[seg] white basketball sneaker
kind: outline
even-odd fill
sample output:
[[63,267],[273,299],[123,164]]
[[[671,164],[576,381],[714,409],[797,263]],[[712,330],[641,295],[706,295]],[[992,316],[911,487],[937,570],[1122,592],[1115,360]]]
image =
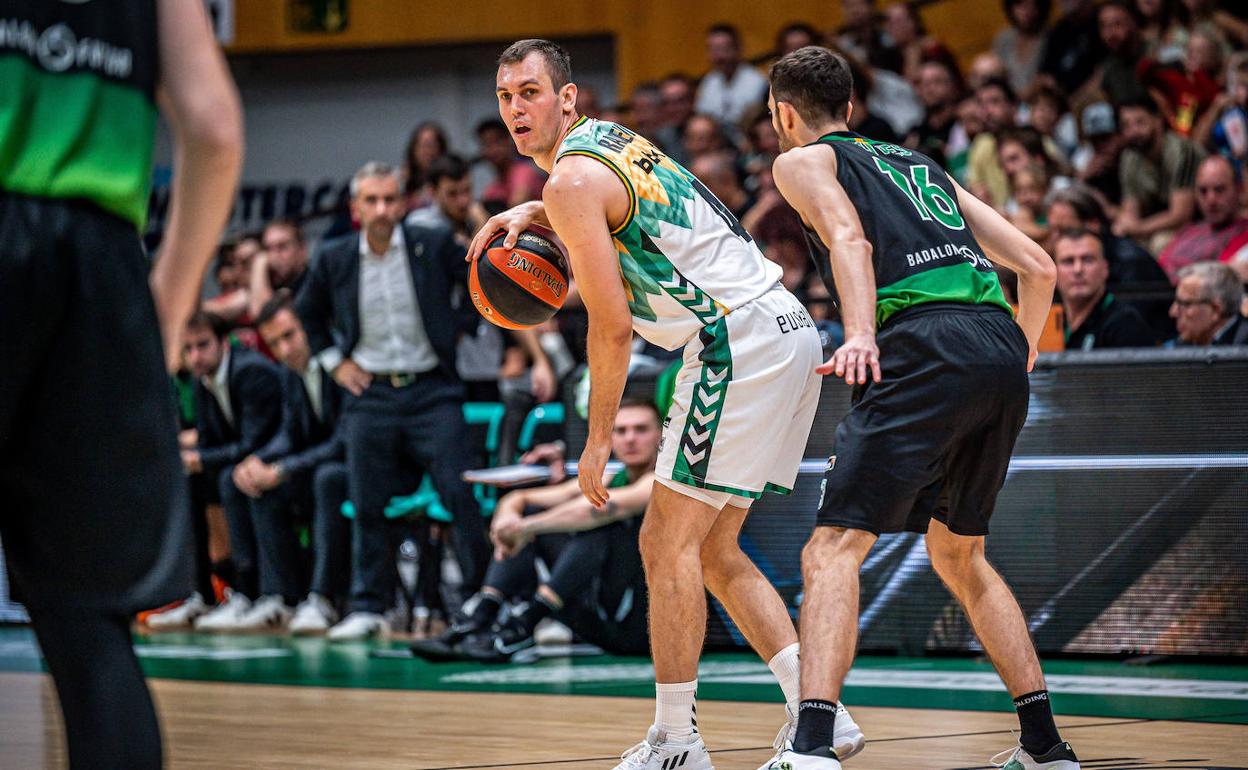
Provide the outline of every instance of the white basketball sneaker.
[[252,604],[251,608],[240,617],[233,627],[233,630],[249,630],[284,629],[290,620],[293,613],[292,609],[285,604],[282,596],[262,596]]
[[832,755],[823,756],[810,754],[800,754],[792,750],[791,745],[779,753],[776,758],[764,766],[768,770],[842,770],[842,764]]
[[212,632],[237,630],[238,623],[251,607],[251,601],[243,594],[233,591],[227,591],[226,601],[195,621],[194,628],[199,631],[208,631]]
[[[1057,745],[1041,756],[1035,757],[1029,753],[1020,745],[1002,752],[995,756],[990,761],[993,766],[1008,770],[1082,770],[1076,756],[1068,743],[1063,742]],[[998,763],[997,760],[1002,757],[1007,757],[1004,762]]]
[[195,592],[188,598],[169,610],[149,615],[145,622],[150,629],[161,630],[190,627],[196,620],[208,612],[209,608],[199,593]]
[[375,637],[387,637],[390,632],[390,626],[382,614],[358,611],[351,613],[343,620],[328,630],[326,637],[330,642],[349,641],[359,641]]
[[333,606],[327,599],[316,593],[311,593],[295,610],[294,615],[288,626],[288,630],[294,635],[306,635],[324,633],[338,621],[338,615]]
[[[837,707],[833,741],[833,747],[839,761],[843,761],[861,752],[865,747],[865,736],[846,708],[838,702]],[[770,761],[761,766],[759,770],[768,770],[779,760],[782,753],[792,749],[792,741],[796,731],[798,719],[797,714],[790,710],[786,703],[787,720],[778,733],[773,743],[776,753]]]
[[651,726],[645,740],[625,752],[621,756],[622,762],[617,765],[615,770],[714,770],[707,750],[700,734],[694,732],[689,742],[670,741],[656,726]]

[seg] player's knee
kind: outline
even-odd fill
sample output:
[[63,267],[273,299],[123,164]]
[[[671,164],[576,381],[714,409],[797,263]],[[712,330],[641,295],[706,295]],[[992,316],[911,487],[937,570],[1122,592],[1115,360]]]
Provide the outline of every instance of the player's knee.
[[938,576],[947,583],[958,584],[974,573],[979,561],[985,560],[981,538],[964,538],[951,535],[934,538],[929,535],[926,539],[926,544],[929,560]]
[[873,534],[865,531],[834,527],[817,527],[802,552],[802,569],[805,576],[815,575],[827,569],[836,567],[845,562],[860,564],[876,538]]
[[716,596],[722,588],[730,583],[734,576],[741,573],[744,559],[748,565],[748,558],[735,542],[726,544],[721,541],[708,539],[701,547],[701,562],[704,581],[707,587]]

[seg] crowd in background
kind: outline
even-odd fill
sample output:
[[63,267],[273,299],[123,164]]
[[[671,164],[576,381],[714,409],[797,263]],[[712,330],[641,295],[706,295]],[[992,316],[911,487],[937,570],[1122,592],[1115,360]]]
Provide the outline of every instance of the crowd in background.
[[[965,66],[925,29],[919,9],[903,2],[879,8],[872,0],[842,0],[842,28],[790,22],[778,30],[772,54],[746,61],[736,29],[724,23],[705,31],[708,70],[698,78],[681,72],[637,85],[623,102],[581,88],[577,110],[591,117],[620,123],[647,137],[704,183],[783,270],[783,283],[805,303],[829,347],[840,340],[834,304],[809,260],[802,223],[777,192],[769,170],[780,148],[766,108],[768,63],[804,45],[827,45],[848,59],[855,80],[850,130],[923,153],[1051,253],[1059,270],[1052,349],[1248,344],[1248,232],[1243,179],[1248,150],[1248,5],[1210,0],[1067,0],[1056,17],[1048,0],[1004,0],[1007,27]],[[400,537],[421,552],[421,587],[411,601],[419,633],[435,634],[429,619],[446,615],[440,580],[441,549],[450,539],[457,553],[464,598],[481,585],[486,532],[467,523],[482,507],[453,480],[464,467],[434,468],[442,448],[406,438],[410,426],[372,423],[368,433],[333,427],[338,413],[367,412],[368,393],[381,386],[394,390],[376,403],[402,411],[426,408],[396,401],[409,387],[447,388],[449,402],[502,403],[507,417],[490,462],[512,462],[519,455],[518,428],[535,404],[564,399],[584,362],[586,320],[574,297],[553,321],[533,332],[507,333],[478,318],[455,283],[469,239],[490,215],[540,196],[545,174],[516,150],[504,123],[494,118],[476,127],[476,148],[452,148],[437,122],[417,124],[395,168],[370,163],[352,182],[352,211],[342,212],[320,244],[306,243],[301,223],[281,220],[222,244],[201,314],[192,322],[186,372],[177,382],[185,419],[184,464],[198,490],[202,577],[198,598],[164,614],[168,626],[193,622],[219,630],[273,626],[325,631],[347,610],[338,638],[357,638],[394,625],[393,546],[381,513],[394,505],[366,491],[394,485],[365,474],[360,456],[381,467],[390,451],[431,476],[450,513],[448,524],[426,523]],[[412,275],[416,306],[393,299],[383,288],[406,275],[400,262],[344,277],[344,265],[409,249],[414,237],[449,279],[438,305],[455,351],[442,350],[440,324],[423,305],[424,276]],[[418,335],[400,333],[343,297],[339,283],[367,297],[373,280],[383,307],[417,319]],[[633,369],[660,373],[677,355],[636,340]],[[272,511],[307,508],[310,545],[296,542],[291,524]],[[354,332],[373,363],[326,356]],[[213,502],[224,505],[226,525],[211,526]],[[368,337],[379,324],[393,331],[393,340]],[[231,585],[231,596],[221,597],[209,574]],[[393,430],[397,437],[387,450],[375,436]],[[313,431],[291,447],[290,431]],[[457,430],[437,433],[453,442],[463,438]],[[999,272],[1008,297],[1013,276]],[[358,502],[350,524],[339,518]],[[228,548],[213,539],[228,529]]]

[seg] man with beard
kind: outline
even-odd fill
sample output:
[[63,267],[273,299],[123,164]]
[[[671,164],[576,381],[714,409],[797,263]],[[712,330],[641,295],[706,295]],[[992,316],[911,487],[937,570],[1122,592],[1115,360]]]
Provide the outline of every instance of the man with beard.
[[1150,97],[1126,101],[1118,107],[1119,126],[1126,146],[1121,157],[1119,170],[1123,195],[1122,205],[1113,225],[1114,235],[1132,238],[1143,243],[1155,254],[1169,241],[1175,231],[1193,220],[1196,209],[1193,187],[1197,165],[1205,153],[1202,149],[1167,129],[1157,106]]
[[955,72],[944,62],[930,61],[921,65],[917,86],[918,95],[926,110],[924,120],[910,132],[906,139],[906,146],[916,149],[931,158],[943,167],[946,165],[946,148],[952,130],[957,120],[958,82]]

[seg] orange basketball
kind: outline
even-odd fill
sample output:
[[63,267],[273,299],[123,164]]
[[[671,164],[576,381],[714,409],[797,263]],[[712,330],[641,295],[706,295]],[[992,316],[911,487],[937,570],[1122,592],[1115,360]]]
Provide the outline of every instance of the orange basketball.
[[500,233],[493,238],[480,258],[472,263],[469,278],[469,288],[472,301],[482,315],[493,324],[507,329],[523,329],[533,327],[551,318],[563,304],[567,296],[569,276],[566,260],[559,246],[535,230],[529,228],[519,235],[514,249],[503,248],[506,233]]

